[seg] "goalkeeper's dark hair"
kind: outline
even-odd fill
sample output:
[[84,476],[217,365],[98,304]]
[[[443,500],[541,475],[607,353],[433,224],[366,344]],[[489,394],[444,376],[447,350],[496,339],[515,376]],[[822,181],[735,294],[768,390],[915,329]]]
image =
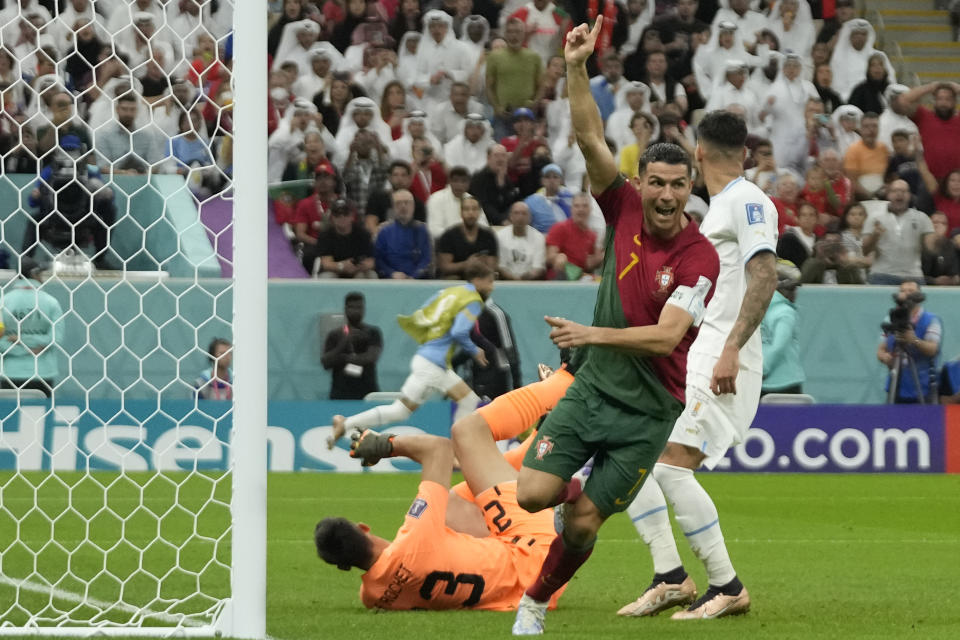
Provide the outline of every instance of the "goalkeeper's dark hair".
[[639,162],[639,172],[641,175],[646,172],[647,166],[651,163],[663,163],[671,165],[685,165],[688,177],[692,170],[692,164],[689,154],[681,147],[673,143],[657,143],[649,146],[640,157]]
[[335,565],[339,570],[348,571],[353,567],[368,568],[372,562],[372,545],[370,540],[358,526],[345,518],[341,517],[326,517],[315,526],[314,540],[318,555],[322,559],[329,564]]
[[744,118],[737,114],[724,110],[716,110],[706,114],[698,126],[697,131],[699,140],[710,150],[731,154],[741,154],[748,134]]

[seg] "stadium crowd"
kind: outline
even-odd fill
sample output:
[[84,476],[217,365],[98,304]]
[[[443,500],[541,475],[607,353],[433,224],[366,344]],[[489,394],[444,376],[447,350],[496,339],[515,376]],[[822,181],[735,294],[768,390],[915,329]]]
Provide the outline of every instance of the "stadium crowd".
[[[804,282],[960,284],[960,118],[956,114],[958,84],[947,82],[909,88],[898,81],[870,23],[857,17],[853,0],[286,0],[269,2],[268,151],[273,213],[309,272],[317,277],[460,278],[469,259],[482,259],[504,279],[591,279],[602,259],[603,219],[587,183],[584,162],[571,129],[561,45],[571,26],[606,16],[597,52],[590,62],[591,86],[622,173],[633,178],[642,149],[657,141],[673,141],[691,150],[696,143],[696,124],[706,111],[723,108],[742,114],[749,126],[747,176],[773,198],[780,216],[780,255],[797,264]],[[55,246],[74,242],[80,229],[103,259],[110,249],[106,230],[119,219],[111,196],[112,175],[181,173],[198,202],[221,192],[232,174],[231,114],[232,2],[219,0],[7,0],[0,12],[0,153],[4,172],[38,175],[30,200],[36,224],[26,234],[22,250],[31,254],[39,239]],[[687,212],[702,217],[710,197],[699,180]]]
[[[960,119],[955,112],[959,84],[941,83],[912,88],[897,83],[893,66],[877,45],[873,25],[857,16],[853,0],[673,0],[566,2],[544,0],[378,0],[287,0],[277,4],[270,33],[270,180],[291,185],[275,191],[276,220],[288,225],[309,271],[318,277],[459,278],[468,259],[483,258],[505,279],[587,279],[602,260],[603,225],[571,127],[560,47],[569,28],[602,14],[606,21],[591,67],[591,88],[604,120],[607,139],[627,177],[636,175],[637,157],[649,143],[672,140],[691,150],[696,143],[696,124],[705,111],[724,108],[742,114],[749,125],[747,176],[773,198],[780,216],[780,253],[801,268],[803,282],[960,284]],[[708,195],[699,181],[687,212],[702,217]],[[338,210],[351,221],[335,224]]]
[[40,241],[59,249],[92,241],[96,250],[94,265],[108,265],[108,229],[117,219],[110,178],[123,174],[182,174],[198,202],[218,193],[228,182],[231,171],[230,69],[232,56],[232,4],[223,0],[7,0],[0,11],[0,94],[4,100],[0,117],[0,151],[4,173],[34,174],[39,178],[29,196],[36,224],[28,226],[21,251],[32,255]]

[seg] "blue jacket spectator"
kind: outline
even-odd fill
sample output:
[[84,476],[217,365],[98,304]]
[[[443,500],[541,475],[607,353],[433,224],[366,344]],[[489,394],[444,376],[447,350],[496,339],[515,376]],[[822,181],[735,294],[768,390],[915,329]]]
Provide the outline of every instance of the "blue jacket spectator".
[[570,218],[574,193],[563,185],[563,174],[561,168],[557,165],[552,163],[545,166],[541,172],[541,181],[542,187],[535,193],[527,197],[524,201],[530,210],[531,220],[530,225],[545,235],[554,224]]
[[428,229],[424,223],[414,220],[414,199],[412,193],[402,188],[392,193],[394,219],[379,230],[375,247],[376,269],[381,278],[403,279],[408,278],[429,278],[432,260],[432,242]]
[[590,79],[591,92],[598,106],[601,117],[605,122],[616,108],[616,92],[624,81],[622,77],[623,69],[623,64],[617,56],[615,51],[611,50],[604,57],[600,64],[602,75],[598,75]]

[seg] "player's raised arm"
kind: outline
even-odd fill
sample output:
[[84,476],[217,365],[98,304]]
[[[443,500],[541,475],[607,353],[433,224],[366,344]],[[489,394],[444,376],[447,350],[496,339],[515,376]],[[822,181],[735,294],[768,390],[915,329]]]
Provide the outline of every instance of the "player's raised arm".
[[599,15],[591,31],[586,24],[582,24],[571,30],[567,37],[564,54],[567,67],[567,80],[572,126],[579,146],[584,156],[592,191],[599,194],[613,183],[618,174],[618,169],[613,155],[606,144],[603,123],[596,103],[591,92],[586,66],[587,59],[592,55],[596,41],[602,27],[603,16]]

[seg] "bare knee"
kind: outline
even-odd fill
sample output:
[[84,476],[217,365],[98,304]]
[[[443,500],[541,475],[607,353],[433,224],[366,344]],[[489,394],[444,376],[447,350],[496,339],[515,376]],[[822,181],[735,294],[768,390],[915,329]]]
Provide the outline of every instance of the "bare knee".
[[705,454],[698,449],[685,445],[673,442],[668,442],[658,461],[660,463],[695,470],[700,466],[705,458]]
[[549,498],[544,496],[543,494],[533,489],[527,488],[522,484],[518,483],[517,494],[517,501],[519,506],[523,509],[531,513],[535,513],[541,511],[547,507],[549,503]]
[[456,421],[451,428],[451,438],[455,450],[460,456],[460,452],[469,450],[474,448],[474,444],[487,433],[488,439],[492,440],[490,433],[489,427],[484,419],[480,416],[476,414],[471,414]]
[[552,500],[564,486],[564,480],[557,476],[544,472],[530,469],[522,466],[518,474],[517,491],[517,501],[520,507],[529,512],[533,513],[544,510],[550,506]]

